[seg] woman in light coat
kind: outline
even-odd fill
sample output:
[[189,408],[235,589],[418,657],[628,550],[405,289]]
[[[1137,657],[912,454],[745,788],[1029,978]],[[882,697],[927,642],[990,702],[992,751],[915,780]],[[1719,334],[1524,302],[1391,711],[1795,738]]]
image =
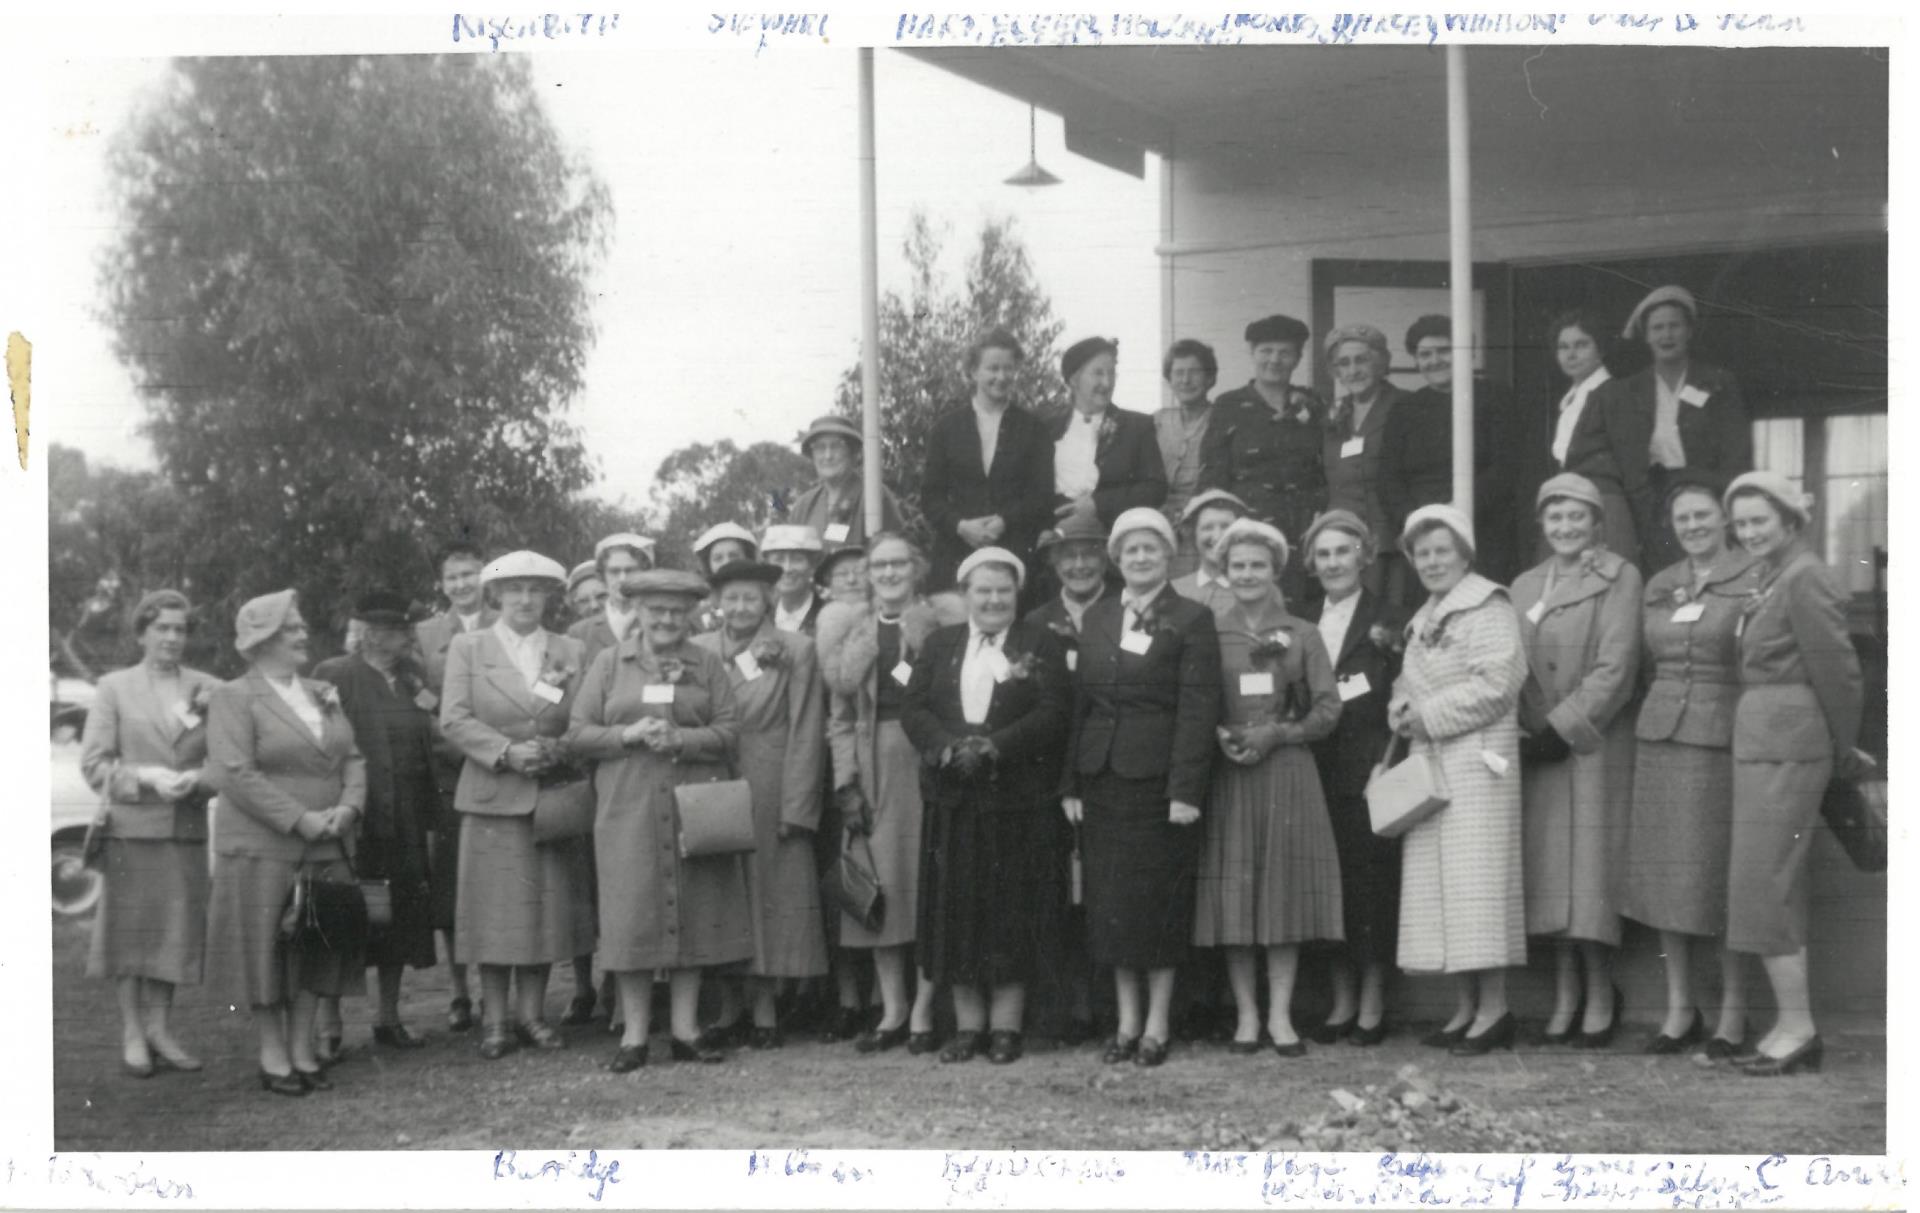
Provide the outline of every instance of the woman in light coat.
[[624,1034],[608,1069],[627,1073],[647,1064],[652,972],[669,970],[673,1059],[717,1063],[725,1056],[699,1037],[696,1014],[703,968],[750,960],[754,951],[744,857],[728,854],[683,858],[678,851],[676,786],[734,778],[740,719],[728,673],[717,654],[692,642],[690,620],[708,586],[699,576],[673,569],[643,572],[632,585],[640,617],[635,632],[596,658],[572,707],[568,747],[582,759],[598,763],[593,781],[598,803],[592,832],[597,862],[602,967],[617,976]]
[[1504,589],[1471,571],[1474,531],[1465,516],[1448,504],[1419,507],[1409,516],[1401,547],[1428,595],[1408,625],[1408,650],[1389,707],[1389,725],[1437,760],[1450,801],[1446,808],[1416,825],[1403,837],[1399,967],[1410,972],[1445,972],[1455,977],[1456,1009],[1447,1025],[1423,1041],[1469,1057],[1514,1044],[1515,1030],[1507,999],[1506,968],[1526,963],[1517,708],[1527,669],[1517,619]]
[[1811,1011],[1808,981],[1809,849],[1829,780],[1860,778],[1876,765],[1857,745],[1864,704],[1862,672],[1846,626],[1847,591],[1839,576],[1809,550],[1804,534],[1811,521],[1811,503],[1783,475],[1752,471],[1733,480],[1724,501],[1739,542],[1763,564],[1761,585],[1743,605],[1739,631],[1742,695],[1736,712],[1733,743],[1735,815],[1731,840],[1727,948],[1760,956],[1779,1009],[1776,1023],[1752,1048],[1732,1058],[1751,1076],[1771,1077],[1820,1068],[1823,1048]]
[[259,1039],[259,1081],[264,1091],[295,1097],[332,1087],[314,1052],[314,1024],[320,998],[365,993],[363,941],[345,941],[335,950],[282,941],[281,920],[304,867],[320,880],[350,881],[347,851],[365,802],[365,766],[333,687],[296,676],[307,659],[307,630],[290,589],[248,601],[237,614],[235,646],[251,665],[248,674],[213,690],[208,707],[208,778],[219,798],[214,823],[216,854],[208,922],[210,971],[227,1002],[251,1007]]
[[136,1078],[150,1077],[157,1068],[195,1072],[203,1067],[172,1036],[169,1019],[175,988],[202,980],[208,891],[207,812],[210,785],[205,767],[207,740],[205,713],[216,678],[180,664],[189,629],[190,603],[175,590],[157,590],[142,598],[132,614],[132,631],[144,654],[139,664],[101,677],[82,738],[81,769],[90,786],[102,795],[105,824],[104,890],[93,923],[87,975],[114,980],[122,1024],[123,1071]]
[[[565,572],[555,561],[521,550],[499,558],[482,570],[482,584],[501,612],[493,626],[456,636],[450,646],[441,709],[442,732],[466,755],[454,801],[461,816],[455,934],[456,960],[480,966],[484,1006],[482,1057],[496,1061],[522,1044],[545,1050],[563,1048],[565,1040],[544,1019],[545,992],[552,965],[593,951],[592,871],[584,836],[537,838],[534,822],[543,805],[574,804],[592,792],[561,740],[583,674],[584,642],[548,631],[540,625],[550,599],[562,591]],[[517,983],[517,1003],[510,1002],[510,991]]]
[[737,770],[752,788],[755,850],[748,858],[748,892],[754,949],[751,967],[751,1035],[736,1030],[743,1007],[735,982],[725,984],[717,1028],[725,1040],[743,1038],[758,1050],[782,1045],[774,1000],[781,981],[823,976],[828,968],[812,840],[821,818],[823,775],[827,761],[825,734],[826,704],[813,642],[804,635],[777,629],[773,621],[774,586],[783,576],[778,565],[739,561],[716,572],[710,584],[723,627],[693,641],[721,659],[732,687],[739,723]]
[[866,550],[872,597],[870,604],[832,603],[822,611],[817,627],[821,666],[830,697],[828,736],[832,750],[836,795],[845,832],[866,835],[886,904],[883,922],[872,930],[844,913],[840,917],[840,947],[872,950],[884,1009],[879,1024],[856,1038],[855,1047],[865,1054],[905,1045],[916,1055],[934,1050],[933,982],[920,970],[910,1002],[906,983],[915,943],[924,810],[920,782],[920,758],[900,720],[915,669],[930,635],[941,625],[964,621],[964,606],[949,594],[931,602],[919,598],[919,587],[930,567],[924,555],[905,537],[884,533],[875,536]]
[[[1611,976],[1611,951],[1622,939],[1618,894],[1626,837],[1634,755],[1633,716],[1624,710],[1635,691],[1639,663],[1641,578],[1636,568],[1604,545],[1602,494],[1590,481],[1572,472],[1546,480],[1536,495],[1536,513],[1552,556],[1517,579],[1511,591],[1531,669],[1521,703],[1527,933],[1554,939],[1557,954],[1554,1010],[1542,1036],[1547,1043],[1574,1041],[1580,1048],[1605,1048],[1615,1034],[1619,1010]],[[1572,1024],[1585,1006],[1577,1040]]]

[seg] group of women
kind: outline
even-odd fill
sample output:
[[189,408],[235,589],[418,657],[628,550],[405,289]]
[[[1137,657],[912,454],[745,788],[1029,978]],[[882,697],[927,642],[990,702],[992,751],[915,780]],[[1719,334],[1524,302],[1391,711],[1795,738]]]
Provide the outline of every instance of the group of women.
[[[725,523],[695,541],[697,571],[656,568],[644,537],[612,535],[574,571],[526,550],[461,573],[487,600],[425,641],[394,594],[358,602],[354,651],[303,679],[309,635],[292,590],[248,601],[234,623],[247,674],[224,684],[179,664],[191,606],[172,590],[147,595],[132,615],[142,662],[104,679],[85,733],[85,771],[107,804],[106,884],[89,969],[118,987],[127,1073],[199,1068],[167,1024],[173,988],[209,967],[223,995],[254,1010],[262,1088],[290,1096],[328,1088],[339,1000],[379,974],[376,1042],[418,1045],[398,1016],[401,970],[434,963],[433,928],[449,929],[452,961],[479,967],[482,1055],[566,1045],[546,1016],[547,974],[558,961],[611,976],[616,1073],[647,1064],[655,982],[665,978],[672,1057],[712,1063],[727,1045],[779,1046],[781,995],[809,981],[839,1003],[827,1029],[857,1047],[1008,1064],[1023,1056],[1029,988],[1047,985],[1066,1008],[1069,1038],[1091,1034],[1090,972],[1111,968],[1116,1026],[1102,1060],[1158,1066],[1169,1056],[1177,976],[1201,948],[1221,954],[1235,1014],[1229,1049],[1299,1057],[1307,1048],[1290,1009],[1303,948],[1328,956],[1331,1007],[1307,1038],[1372,1046],[1387,1035],[1391,971],[1453,975],[1455,1012],[1426,1042],[1471,1057],[1516,1041],[1505,979],[1534,938],[1553,942],[1556,986],[1541,1042],[1607,1047],[1620,1013],[1609,964],[1628,917],[1662,933],[1669,1008],[1649,1052],[1698,1051],[1762,1076],[1818,1067],[1822,1050],[1807,995],[1807,850],[1826,783],[1871,765],[1855,745],[1863,698],[1839,581],[1808,549],[1809,504],[1783,476],[1692,462],[1696,450],[1739,463],[1732,441],[1696,417],[1730,382],[1684,364],[1656,361],[1645,427],[1621,437],[1632,408],[1595,409],[1593,373],[1575,379],[1565,465],[1534,500],[1546,558],[1505,587],[1477,572],[1474,524],[1451,504],[1413,506],[1393,538],[1423,599],[1409,619],[1378,588],[1379,517],[1335,505],[1290,537],[1229,489],[1187,480],[1178,512],[1099,497],[1099,461],[1116,439],[1089,410],[1089,470],[1031,553],[980,540],[956,565],[954,592],[930,593],[928,556],[900,530],[861,531],[859,431],[825,417],[802,440],[823,478],[798,517],[755,534]],[[369,949],[317,950],[283,928],[296,887],[373,875],[389,880],[394,920]],[[1429,763],[1448,804],[1395,840],[1372,832],[1366,785],[1394,738]],[[746,854],[684,855],[678,797],[688,787],[737,778],[749,785],[755,836]],[[821,872],[844,861],[868,866],[884,897],[877,917],[822,904]],[[1779,1010],[1770,1031],[1750,1036],[1741,956],[1760,955]],[[1722,982],[1711,1023],[1692,984],[1694,942],[1720,947]],[[436,770],[455,769],[453,846],[435,848]],[[1668,535],[1680,555],[1646,582],[1619,543],[1655,551]],[[1571,320],[1555,334],[1571,377],[1594,332]],[[1666,298],[1635,313],[1651,337],[1692,305]],[[718,1024],[698,1023],[704,978],[720,982]],[[856,977],[868,957],[880,1011],[867,1017]],[[1283,591],[1293,567],[1318,583],[1311,602]],[[936,1032],[936,992],[951,995],[953,1033]],[[580,617],[568,634],[548,627],[564,599]],[[451,916],[434,914],[438,884],[453,886]]]

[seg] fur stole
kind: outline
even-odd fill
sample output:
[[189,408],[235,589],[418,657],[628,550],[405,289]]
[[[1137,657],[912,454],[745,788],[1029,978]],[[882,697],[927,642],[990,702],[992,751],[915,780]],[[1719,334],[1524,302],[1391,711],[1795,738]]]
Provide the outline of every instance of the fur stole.
[[[870,603],[853,604],[834,602],[825,605],[817,618],[815,638],[823,678],[832,694],[856,695],[872,673],[878,657],[877,615]],[[923,647],[927,638],[940,627],[966,621],[966,608],[958,594],[942,593],[912,604],[901,617],[903,651],[909,660]]]

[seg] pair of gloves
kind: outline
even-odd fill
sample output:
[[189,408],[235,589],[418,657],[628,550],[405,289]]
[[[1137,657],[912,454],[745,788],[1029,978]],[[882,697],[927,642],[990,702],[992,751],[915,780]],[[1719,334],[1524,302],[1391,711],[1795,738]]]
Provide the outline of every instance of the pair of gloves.
[[138,767],[136,772],[139,783],[169,800],[179,800],[190,794],[197,787],[198,777],[194,771],[176,771],[160,765],[146,765]]

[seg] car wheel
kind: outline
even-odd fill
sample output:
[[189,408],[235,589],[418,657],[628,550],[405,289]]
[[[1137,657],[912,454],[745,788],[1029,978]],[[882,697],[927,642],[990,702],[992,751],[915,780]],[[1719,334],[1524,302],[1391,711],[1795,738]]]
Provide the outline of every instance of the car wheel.
[[99,901],[104,888],[104,874],[85,866],[82,845],[79,841],[55,841],[52,846],[52,907],[55,914],[67,917],[82,916],[92,911]]

